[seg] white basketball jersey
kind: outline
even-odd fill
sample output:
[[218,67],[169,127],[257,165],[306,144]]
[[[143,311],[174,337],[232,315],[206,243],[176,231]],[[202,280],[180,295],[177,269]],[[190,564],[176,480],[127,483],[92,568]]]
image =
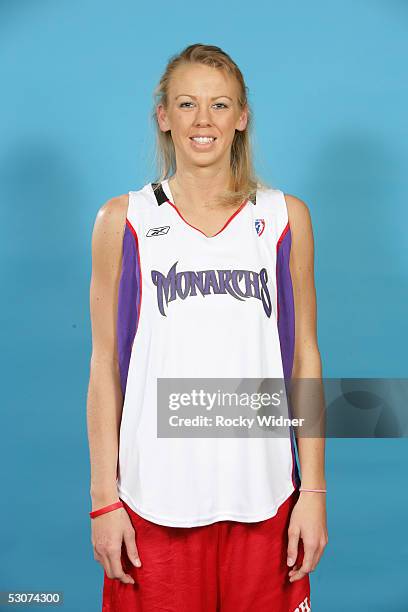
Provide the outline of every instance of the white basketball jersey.
[[162,525],[188,527],[209,524],[219,520],[258,521],[272,517],[299,484],[293,437],[271,438],[200,438],[194,437],[164,438],[157,436],[157,378],[291,378],[294,349],[294,313],[289,261],[291,238],[286,203],[282,190],[258,188],[254,199],[245,201],[216,235],[209,237],[186,221],[173,203],[169,183],[166,179],[154,189],[151,182],[136,192],[131,190],[124,237],[118,313],[118,351],[124,404],[120,429],[118,476],[117,483],[120,498],[144,518]]

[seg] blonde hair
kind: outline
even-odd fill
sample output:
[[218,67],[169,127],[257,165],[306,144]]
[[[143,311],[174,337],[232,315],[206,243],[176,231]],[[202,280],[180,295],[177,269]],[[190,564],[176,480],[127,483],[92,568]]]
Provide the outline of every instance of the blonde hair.
[[241,111],[246,106],[248,110],[248,120],[246,128],[242,131],[236,130],[231,149],[230,164],[232,183],[232,190],[228,189],[221,193],[217,201],[219,205],[228,207],[238,205],[246,198],[251,199],[256,192],[257,187],[267,187],[266,183],[257,176],[253,167],[251,139],[252,123],[252,112],[248,100],[248,90],[241,71],[231,57],[219,47],[197,43],[187,46],[184,50],[170,58],[163,74],[154,91],[154,108],[152,114],[152,118],[156,128],[156,166],[160,175],[154,182],[159,183],[168,178],[176,171],[176,161],[175,150],[170,131],[164,132],[159,127],[156,112],[156,106],[160,103],[166,108],[168,104],[169,83],[177,68],[182,65],[197,63],[224,70],[235,78],[238,85],[238,104]]

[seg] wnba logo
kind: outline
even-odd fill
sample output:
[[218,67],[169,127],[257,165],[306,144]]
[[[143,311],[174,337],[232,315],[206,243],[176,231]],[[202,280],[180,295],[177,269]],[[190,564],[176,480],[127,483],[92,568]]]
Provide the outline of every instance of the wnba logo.
[[256,219],[254,223],[255,225],[255,229],[259,237],[263,232],[265,228],[265,220],[262,218],[258,218],[260,219]]
[[[237,300],[243,301],[247,298],[256,298],[262,301],[264,310],[268,318],[271,316],[272,306],[269,290],[267,285],[268,277],[266,268],[262,268],[259,273],[247,270],[213,270],[176,272],[177,261],[175,262],[166,276],[158,270],[151,270],[151,279],[157,288],[157,300],[160,313],[165,317],[164,305],[178,298],[183,300],[190,296],[196,296],[198,291],[203,296],[210,294],[229,294]],[[243,281],[243,286],[239,285]]]

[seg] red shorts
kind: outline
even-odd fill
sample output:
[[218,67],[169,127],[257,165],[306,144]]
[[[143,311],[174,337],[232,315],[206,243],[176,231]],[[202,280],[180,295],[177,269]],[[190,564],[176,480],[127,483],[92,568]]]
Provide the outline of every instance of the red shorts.
[[[124,506],[129,515],[135,530],[137,545],[142,565],[137,569],[128,559],[124,543],[122,547],[122,564],[125,572],[133,577],[135,584],[124,584],[117,579],[109,579],[104,570],[103,599],[102,612],[310,612],[310,586],[308,574],[300,580],[290,583],[288,579],[289,568],[286,563],[288,538],[287,533],[291,511],[299,496],[297,489],[281,506],[275,516],[266,520],[252,523],[224,520],[198,527],[172,527],[159,525],[143,518],[137,514],[124,502]],[[297,562],[299,566],[303,558],[303,547],[300,539]]]

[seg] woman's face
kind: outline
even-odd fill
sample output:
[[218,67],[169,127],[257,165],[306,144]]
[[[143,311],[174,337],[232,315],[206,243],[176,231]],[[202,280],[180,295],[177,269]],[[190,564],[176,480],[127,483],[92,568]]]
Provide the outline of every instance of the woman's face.
[[[210,67],[201,64],[179,65],[170,82],[167,111],[161,104],[157,108],[157,118],[162,131],[170,130],[176,153],[177,168],[182,163],[189,165],[207,166],[225,164],[229,168],[231,147],[236,130],[244,130],[247,124],[247,110],[240,110],[238,106],[238,86],[233,76],[228,75],[224,70]],[[211,142],[195,142],[192,137],[213,137]]]

